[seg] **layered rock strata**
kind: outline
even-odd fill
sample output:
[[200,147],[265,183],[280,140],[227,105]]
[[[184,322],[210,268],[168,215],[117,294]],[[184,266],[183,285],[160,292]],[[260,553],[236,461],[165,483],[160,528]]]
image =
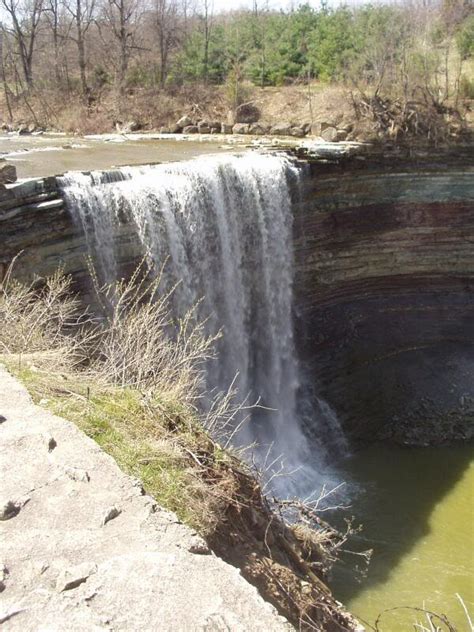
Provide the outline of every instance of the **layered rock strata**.
[[434,444],[473,437],[474,431],[474,237],[474,169],[467,167],[445,167],[427,162],[421,165],[364,164],[364,168],[310,166],[305,181],[305,189],[295,212],[296,295],[301,353],[306,359],[319,394],[334,408],[347,433],[355,439],[389,439],[408,444]]
[[[311,162],[311,152],[305,151],[303,186],[295,202],[295,310],[297,318],[297,339],[316,390],[335,410],[348,435],[355,440],[389,439],[408,444],[442,443],[473,436],[474,382],[472,378],[474,335],[474,165],[468,153],[410,157],[406,152],[388,156],[384,153],[318,153],[318,159]],[[4,269],[19,251],[24,251],[16,264],[16,275],[25,278],[51,273],[60,265],[74,277],[81,291],[88,293],[85,241],[81,231],[74,225],[62,201],[54,177],[15,185],[0,192],[0,231],[2,243],[0,266]],[[121,226],[116,235],[121,267],[126,272],[142,254],[126,226]]]

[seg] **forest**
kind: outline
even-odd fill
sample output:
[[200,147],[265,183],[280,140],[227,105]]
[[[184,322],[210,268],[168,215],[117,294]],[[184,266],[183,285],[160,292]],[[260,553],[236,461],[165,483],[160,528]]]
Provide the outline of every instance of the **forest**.
[[[364,4],[332,8],[323,1],[317,9],[305,3],[288,10],[278,10],[254,0],[252,8],[216,13],[210,0],[1,0],[0,52],[5,122],[21,116],[65,128],[64,110],[73,118],[93,118],[92,128],[100,125],[100,110],[109,123],[132,115],[149,126],[166,123],[173,107],[183,107],[192,94],[196,101],[220,97],[230,109],[255,97],[255,89],[296,85],[341,86],[356,110],[369,107],[372,116],[386,117],[386,126],[394,125],[390,113],[412,117],[414,103],[426,113],[466,112],[474,95],[474,10],[470,0],[409,0],[395,4]],[[150,115],[153,108],[162,114]]]

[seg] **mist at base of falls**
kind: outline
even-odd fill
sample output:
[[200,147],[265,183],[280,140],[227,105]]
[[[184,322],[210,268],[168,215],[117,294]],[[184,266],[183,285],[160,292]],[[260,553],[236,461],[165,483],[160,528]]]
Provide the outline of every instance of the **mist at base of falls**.
[[[236,434],[235,440],[240,445],[257,444],[255,457],[260,466],[268,469],[272,491],[277,494],[305,497],[325,485],[337,485],[337,476],[328,469],[329,451],[344,452],[346,444],[334,412],[314,394],[306,398],[304,383],[295,350],[293,330],[293,297],[292,196],[298,193],[300,174],[298,166],[286,156],[247,153],[205,157],[181,163],[122,168],[113,172],[68,173],[60,181],[72,220],[84,231],[87,246],[101,281],[109,283],[120,277],[120,256],[117,235],[123,225],[132,229],[156,275],[161,272],[163,291],[174,289],[171,296],[173,312],[177,319],[195,305],[210,334],[222,331],[217,350],[217,360],[208,364],[206,388],[213,392],[225,392],[232,385],[246,403],[259,402],[259,407],[251,411],[251,417]],[[281,476],[282,460],[284,469],[290,476]],[[310,427],[310,433],[304,431],[303,424]]]

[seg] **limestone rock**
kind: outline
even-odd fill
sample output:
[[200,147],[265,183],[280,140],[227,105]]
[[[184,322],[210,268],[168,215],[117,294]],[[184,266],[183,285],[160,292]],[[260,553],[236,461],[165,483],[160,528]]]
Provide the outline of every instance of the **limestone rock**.
[[201,134],[209,134],[211,131],[211,123],[208,121],[205,120],[198,122],[198,132]]
[[48,436],[46,440],[48,448],[48,451],[51,452],[57,447],[57,443],[53,436]]
[[306,132],[302,126],[293,126],[290,130],[290,135],[296,137],[301,138],[305,136],[306,136]]
[[321,137],[325,140],[329,142],[335,142],[337,139],[338,130],[334,127],[329,127],[329,126],[324,129],[323,129],[321,133]]
[[11,519],[17,516],[20,512],[23,507],[29,502],[30,498],[29,496],[25,496],[18,499],[6,499],[0,502],[0,521],[6,521]]
[[106,524],[117,517],[121,514],[121,509],[120,509],[115,506],[113,506],[108,509],[107,510],[104,515],[102,521],[102,525]]
[[285,122],[281,122],[276,124],[271,127],[270,133],[271,135],[284,136],[290,136],[291,134],[291,129],[292,127],[290,123]]
[[58,592],[62,592],[76,588],[88,580],[91,575],[97,572],[97,566],[94,564],[85,562],[76,566],[63,570],[59,576],[56,583],[56,588]]
[[139,130],[141,127],[140,123],[134,120],[130,120],[123,124],[122,125],[120,121],[116,123],[116,128],[117,132],[124,134],[128,134]]
[[232,130],[233,134],[248,134],[249,132],[249,125],[247,124],[241,123],[237,123],[233,126]]
[[10,164],[5,164],[0,166],[0,183],[3,184],[13,183],[17,180],[16,167]]
[[249,126],[249,134],[258,135],[263,135],[268,134],[269,130],[270,130],[270,126],[264,123],[254,123]]
[[90,477],[87,471],[83,469],[79,468],[71,467],[67,467],[65,471],[66,474],[71,480],[79,482],[90,482]]
[[[31,490],[31,510],[22,512],[13,520],[2,523],[1,560],[10,572],[4,580],[5,589],[0,596],[0,623],[7,621],[8,632],[27,632],[35,630],[209,630],[205,623],[217,615],[228,623],[227,629],[257,632],[286,632],[294,628],[258,595],[256,588],[247,583],[238,570],[211,553],[196,533],[180,523],[176,516],[160,507],[149,497],[144,495],[139,484],[120,471],[116,463],[74,425],[33,404],[26,390],[0,365],[0,411],[9,420],[2,428],[2,458],[0,462],[0,486],[6,498],[14,498],[16,488]],[[90,482],[83,485],[72,483],[64,473],[67,467],[91,472]],[[55,454],[54,463],[44,447],[44,436],[52,434],[61,448]],[[122,510],[119,520],[113,520],[104,527],[99,520],[108,507]]]
[[348,133],[352,132],[354,129],[354,125],[352,121],[348,120],[342,120],[342,122],[337,125],[338,129],[346,131]]
[[8,579],[9,571],[7,567],[4,564],[0,563],[0,593],[4,591],[6,587],[6,580]]
[[189,126],[184,127],[182,131],[184,135],[185,134],[195,134],[199,133],[199,131],[198,126],[193,125],[189,125]]
[[221,133],[224,134],[232,134],[233,132],[233,124],[223,123],[221,125]]
[[261,114],[259,109],[253,102],[250,102],[239,105],[236,109],[235,112],[235,123],[246,123],[250,124],[259,121]]
[[182,130],[183,130],[188,127],[193,125],[193,121],[186,115],[182,117],[176,122],[176,127],[177,127]]

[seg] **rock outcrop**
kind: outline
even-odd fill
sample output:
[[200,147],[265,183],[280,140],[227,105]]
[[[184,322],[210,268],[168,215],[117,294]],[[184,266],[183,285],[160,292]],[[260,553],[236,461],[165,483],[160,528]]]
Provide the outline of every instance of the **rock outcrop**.
[[211,554],[205,542],[170,513],[160,508],[151,497],[145,495],[139,482],[123,474],[113,460],[72,424],[33,404],[24,388],[0,366],[0,409],[3,421],[0,426],[2,449],[0,457],[2,542],[0,557],[0,624],[5,632],[45,629],[64,630],[240,630],[257,631],[294,629],[243,578],[237,569]]
[[319,395],[326,399],[336,412],[348,435],[363,441],[385,439],[412,445],[439,444],[474,436],[474,383],[472,379],[474,327],[474,164],[468,155],[440,156],[397,159],[396,155],[362,160],[356,157],[339,166],[311,165],[305,178],[305,187],[295,214],[296,297],[301,354],[306,358]]
[[9,164],[0,164],[0,184],[5,184],[14,183],[17,179],[16,166]]
[[[472,342],[474,338],[474,224],[473,181],[474,165],[469,152],[452,154],[440,152],[435,156],[366,152],[346,144],[316,145],[306,155],[317,155],[315,162],[302,168],[302,189],[295,203],[295,309],[297,316],[297,340],[319,394],[329,402],[349,435],[358,440],[387,439],[409,444],[441,443],[473,436],[474,386],[472,379]],[[0,194],[1,269],[21,250],[25,251],[16,264],[17,275],[25,277],[52,273],[60,264],[73,275],[79,289],[87,294],[84,239],[65,210],[53,178],[15,185]],[[117,236],[123,269],[130,271],[142,252],[124,228]]]

